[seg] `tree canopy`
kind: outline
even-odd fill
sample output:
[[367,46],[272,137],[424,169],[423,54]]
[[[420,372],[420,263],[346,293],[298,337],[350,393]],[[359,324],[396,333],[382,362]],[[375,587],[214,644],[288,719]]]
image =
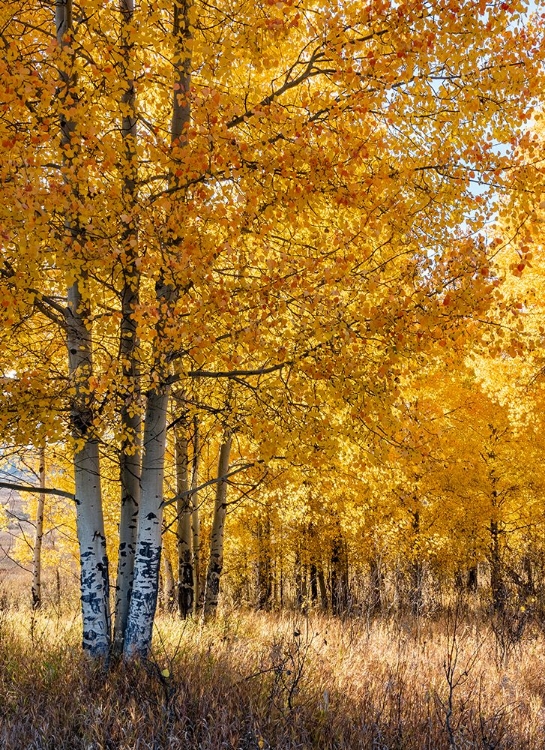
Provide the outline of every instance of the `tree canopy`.
[[[540,524],[540,430],[508,401],[526,404],[526,415],[536,413],[535,389],[510,396],[505,367],[537,377],[541,341],[539,267],[541,188],[539,121],[543,83],[543,18],[521,2],[358,2],[133,0],[36,3],[16,0],[0,10],[0,172],[4,194],[0,212],[0,421],[5,450],[58,452],[74,500],[81,573],[84,648],[94,657],[116,652],[146,656],[150,646],[164,538],[163,566],[177,553],[179,588],[211,590],[222,573],[224,549],[237,562],[239,587],[248,578],[247,565],[256,565],[260,603],[269,601],[289,559],[299,601],[307,584],[339,608],[348,595],[348,558],[359,571],[405,549],[415,583],[425,563],[451,573],[488,559],[498,578],[503,562],[516,578],[516,553],[526,545],[520,530]],[[110,560],[118,561],[113,637],[109,612]],[[199,596],[191,593],[184,607],[199,607]],[[494,606],[502,607],[502,591],[495,587]],[[204,541],[211,549],[206,576]],[[522,445],[529,465],[519,461]]]

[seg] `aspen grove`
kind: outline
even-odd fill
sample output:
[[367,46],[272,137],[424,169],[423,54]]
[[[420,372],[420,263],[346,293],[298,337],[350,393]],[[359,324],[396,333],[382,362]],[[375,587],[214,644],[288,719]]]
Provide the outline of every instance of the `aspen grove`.
[[[542,195],[543,18],[537,6],[493,0],[118,0],[11,0],[0,5],[0,365],[0,421],[4,462],[1,486],[21,493],[35,522],[33,598],[39,607],[42,538],[49,524],[75,525],[80,573],[83,650],[95,659],[148,657],[157,603],[208,621],[216,615],[227,558],[231,598],[263,608],[321,606],[335,613],[381,610],[393,590],[417,613],[424,608],[426,579],[477,587],[477,571],[487,569],[493,611],[505,610],[511,586],[527,609],[537,600],[545,570],[542,375],[543,328]],[[64,549],[76,550],[68,530]]]

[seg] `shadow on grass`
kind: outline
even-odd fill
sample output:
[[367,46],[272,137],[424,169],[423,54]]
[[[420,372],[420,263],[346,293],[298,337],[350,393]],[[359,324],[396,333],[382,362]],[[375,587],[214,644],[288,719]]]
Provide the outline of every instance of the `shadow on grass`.
[[87,662],[80,653],[78,622],[65,617],[57,623],[49,613],[5,613],[0,622],[0,747],[5,749],[134,750],[170,748],[188,750],[236,750],[283,749],[355,750],[367,748],[407,750],[440,750],[444,748],[543,748],[543,689],[538,676],[545,646],[540,638],[529,644],[523,660],[509,667],[494,662],[492,645],[469,624],[460,624],[455,644],[445,622],[419,623],[417,629],[386,621],[367,625],[359,621],[342,622],[321,616],[302,620],[274,614],[230,615],[205,628],[164,616],[158,619],[154,660],[146,664],[114,664],[108,672]]

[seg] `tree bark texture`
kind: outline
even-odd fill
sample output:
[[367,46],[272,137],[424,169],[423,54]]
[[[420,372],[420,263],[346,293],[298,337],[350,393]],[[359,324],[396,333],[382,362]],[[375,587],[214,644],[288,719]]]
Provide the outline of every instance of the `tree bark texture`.
[[124,645],[124,654],[126,658],[138,657],[147,658],[151,646],[153,623],[157,604],[162,534],[164,464],[166,443],[167,411],[169,395],[169,387],[163,386],[148,394],[144,428],[141,493],[134,573],[134,578]]
[[93,433],[92,390],[89,386],[89,378],[92,372],[92,344],[90,331],[86,321],[90,313],[82,299],[79,283],[75,283],[68,292],[67,337],[69,357],[69,370],[74,390],[70,415],[73,437],[77,446],[74,457],[75,493],[77,532],[80,550],[81,576],[81,592],[83,627],[83,649],[94,657],[107,657],[110,649],[110,620],[108,563],[102,504],[99,444]]
[[[227,490],[227,480],[220,480],[217,484],[210,544],[210,557],[207,572],[203,613],[203,620],[207,621],[215,616],[217,610],[221,576],[223,567],[223,554]],[[218,463],[218,479],[228,474],[232,437],[230,430],[226,429],[221,444]]]
[[335,615],[343,614],[346,610],[348,605],[348,573],[346,556],[342,537],[340,533],[333,539],[331,551],[331,595],[332,613]]
[[[94,434],[92,392],[89,382],[93,371],[90,306],[81,289],[85,287],[85,278],[81,277],[68,289],[68,305],[65,312],[65,324],[69,374],[73,390],[70,412],[71,433],[75,443],[74,468],[76,515],[81,568],[81,594],[83,629],[83,649],[92,657],[108,658],[110,646],[110,620],[108,563],[103,519],[98,442]],[[74,154],[77,149],[76,123],[70,118],[70,102],[77,102],[76,77],[73,56],[70,68],[58,70],[63,87],[62,96],[67,105],[60,119],[60,138],[62,147]],[[65,49],[72,27],[73,12],[71,0],[58,0],[55,7],[56,38],[59,46]],[[79,239],[80,229],[77,216],[66,215],[65,220],[65,231],[75,240]],[[64,163],[71,167],[71,158],[64,154]],[[77,196],[78,188],[68,184]]]
[[172,565],[168,555],[163,551],[162,559],[163,571],[163,606],[166,611],[173,612],[175,608],[175,583]]
[[183,420],[176,426],[175,437],[175,451],[177,494],[177,551],[178,573],[178,607],[180,616],[184,619],[192,613],[194,597],[193,582],[191,512],[191,500],[189,492],[187,423]]
[[192,537],[193,571],[194,612],[196,615],[201,604],[201,553],[200,520],[199,495],[197,488],[199,485],[200,449],[199,423],[196,415],[194,421],[193,444],[192,469],[191,487],[192,491],[191,498],[191,527]]
[[[33,562],[32,571],[33,575],[31,592],[32,596],[32,605],[33,609],[39,609],[42,603],[41,586],[41,562],[43,535],[45,503],[45,493],[40,493],[38,497],[36,516],[36,525],[34,546],[33,553]],[[45,449],[42,447],[39,452],[39,484],[41,488],[46,488]]]
[[[140,487],[141,441],[141,420],[139,408],[140,376],[137,358],[138,340],[134,314],[139,302],[139,273],[136,265],[138,254],[138,227],[132,222],[127,224],[121,242],[125,259],[123,266],[123,283],[121,293],[120,356],[122,374],[121,396],[122,400],[120,413],[122,430],[122,441],[120,455],[121,502],[113,643],[113,650],[118,656],[122,652],[132,590]],[[121,43],[121,74],[123,90],[121,101],[124,113],[121,122],[124,161],[123,202],[125,212],[129,215],[138,201],[137,186],[138,175],[136,143],[136,102],[134,82],[129,72],[133,56],[133,47],[130,40],[131,26],[134,15],[134,0],[121,0],[120,7],[122,18]]]
[[327,611],[328,609],[328,599],[327,588],[324,574],[323,567],[320,562],[317,567],[317,577],[320,594],[321,604],[322,610]]
[[272,595],[272,572],[270,536],[270,519],[268,516],[263,520],[259,520],[257,527],[258,561],[257,559],[257,591],[258,595],[257,600],[258,609],[269,609]]
[[[156,348],[153,358],[157,385],[152,388],[147,397],[141,477],[141,495],[138,516],[138,527],[133,586],[124,643],[124,658],[147,657],[151,646],[153,626],[158,594],[163,506],[163,483],[166,437],[166,423],[168,402],[170,389],[167,385],[169,370],[169,353],[161,348],[168,339],[166,331],[179,290],[164,273],[156,283],[156,297],[159,314],[157,326]],[[189,15],[190,4],[188,0],[176,0],[173,4],[173,25],[172,32],[175,45],[171,129],[171,145],[176,147],[184,145],[185,132],[190,120],[191,111],[189,98],[191,75],[191,59],[188,42],[191,38],[191,28]],[[163,250],[166,256],[176,253],[177,241],[167,233]],[[172,188],[180,188],[180,178],[174,170],[169,175],[169,183]],[[183,201],[183,191],[178,198]]]

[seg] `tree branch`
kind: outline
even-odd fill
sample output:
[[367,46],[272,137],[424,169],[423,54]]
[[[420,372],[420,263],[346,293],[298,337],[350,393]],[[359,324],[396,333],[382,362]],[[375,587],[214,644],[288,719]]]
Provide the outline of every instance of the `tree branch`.
[[177,494],[176,496],[166,501],[163,501],[163,507],[166,507],[175,503],[180,499],[191,495],[211,485],[225,481],[230,477],[254,466],[256,462],[252,462],[236,468],[226,474],[208,481],[199,486]]
[[219,371],[211,371],[199,370],[191,371],[187,373],[189,377],[227,378],[233,378],[266,374],[280,370],[287,366],[293,365],[295,361],[285,361],[285,362],[263,368],[247,370]]
[[61,496],[75,501],[75,495],[67,491],[54,488],[48,488],[36,487],[29,485],[21,485],[13,483],[0,481],[0,489],[8,489],[20,492],[29,492],[39,494],[47,494]]

